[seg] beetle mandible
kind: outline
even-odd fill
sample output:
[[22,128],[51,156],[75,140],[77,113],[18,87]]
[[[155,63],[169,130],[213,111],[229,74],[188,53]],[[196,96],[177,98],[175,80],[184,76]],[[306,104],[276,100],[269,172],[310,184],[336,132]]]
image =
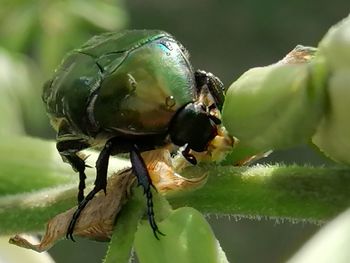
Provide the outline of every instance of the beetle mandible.
[[[212,109],[221,110],[224,98],[224,88],[220,80],[212,74],[200,70],[194,71],[189,61],[189,55],[185,48],[170,34],[157,30],[131,30],[117,33],[113,32],[103,34],[93,37],[81,47],[69,53],[55,72],[53,77],[45,83],[42,97],[52,125],[57,132],[57,149],[63,160],[69,163],[79,175],[78,207],[67,230],[67,238],[74,240],[72,235],[75,224],[81,212],[94,195],[101,190],[106,191],[108,162],[110,156],[122,153],[129,153],[133,171],[144,190],[147,200],[148,218],[154,234],[161,234],[154,219],[153,205],[151,188],[153,185],[144,161],[139,153],[154,149],[171,143],[178,146],[184,146],[182,154],[190,163],[196,164],[196,159],[190,152],[191,150],[199,152],[206,151],[209,143],[217,135],[217,126],[222,122],[212,113]],[[93,190],[84,198],[85,178],[85,160],[78,156],[79,151],[91,147],[101,149],[96,165],[96,178]],[[199,99],[204,94],[211,97],[214,102],[208,106]]]

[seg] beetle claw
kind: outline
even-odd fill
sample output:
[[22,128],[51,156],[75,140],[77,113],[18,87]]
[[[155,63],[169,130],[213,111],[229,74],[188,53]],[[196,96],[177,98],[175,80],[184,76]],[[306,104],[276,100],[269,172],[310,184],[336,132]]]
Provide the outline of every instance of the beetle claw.
[[158,227],[155,229],[154,230],[152,226],[153,233],[156,239],[159,240],[161,239],[159,238],[158,234],[162,236],[167,236],[159,230]]
[[147,199],[147,210],[148,220],[151,227],[154,235],[157,240],[160,240],[158,234],[164,236],[166,235],[160,231],[155,220],[153,208],[153,201],[151,189],[149,188],[146,192],[145,194]]
[[76,242],[73,236],[73,232],[75,223],[75,220],[73,223],[73,219],[72,219],[68,227],[68,229],[66,235],[66,239],[70,239],[71,241]]
[[151,181],[150,186],[157,192],[158,192],[157,188],[156,188],[152,182]]

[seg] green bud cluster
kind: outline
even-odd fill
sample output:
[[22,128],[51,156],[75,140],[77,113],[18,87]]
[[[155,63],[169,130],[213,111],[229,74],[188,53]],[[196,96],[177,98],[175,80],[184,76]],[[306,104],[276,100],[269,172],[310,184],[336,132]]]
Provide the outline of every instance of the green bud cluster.
[[250,155],[260,154],[272,150],[283,149],[312,141],[322,151],[328,156],[339,162],[350,164],[350,120],[348,116],[350,108],[350,16],[329,30],[317,49],[309,47],[298,46],[282,60],[272,65],[250,69],[246,72],[228,88],[222,114],[223,123],[230,134],[238,138],[240,142],[237,147],[239,152],[244,152],[247,156],[237,154],[241,158],[246,158]]

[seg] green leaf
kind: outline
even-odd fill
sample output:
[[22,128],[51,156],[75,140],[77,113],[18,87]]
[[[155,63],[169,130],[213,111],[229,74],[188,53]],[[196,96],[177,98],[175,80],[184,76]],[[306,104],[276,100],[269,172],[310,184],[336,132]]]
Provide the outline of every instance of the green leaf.
[[140,225],[136,234],[135,247],[138,258],[142,263],[175,263],[179,262],[186,263],[223,263],[228,262],[225,255],[222,251],[220,246],[213,233],[210,226],[201,213],[192,208],[184,207],[174,211],[165,219],[159,223],[159,227],[166,236],[160,236],[159,240],[153,237],[152,231],[149,226],[148,222],[144,222]]
[[112,263],[116,262],[120,263],[125,262],[129,262],[132,251],[135,235],[139,222],[144,213],[146,204],[144,201],[144,197],[141,188],[134,188],[134,192],[131,198],[123,208],[118,218],[108,250],[105,258],[103,263]]

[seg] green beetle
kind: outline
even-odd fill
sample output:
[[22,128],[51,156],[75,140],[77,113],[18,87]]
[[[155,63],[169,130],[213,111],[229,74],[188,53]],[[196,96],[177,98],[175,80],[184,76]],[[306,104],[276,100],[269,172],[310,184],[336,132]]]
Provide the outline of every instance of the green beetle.
[[[221,109],[224,100],[223,85],[219,79],[210,73],[193,70],[186,50],[174,37],[165,32],[156,30],[132,30],[117,33],[113,32],[95,36],[79,48],[70,52],[56,71],[52,79],[45,83],[42,97],[52,124],[57,132],[57,148],[64,161],[70,163],[74,170],[79,173],[80,180],[78,198],[79,205],[71,221],[67,234],[71,239],[75,223],[87,203],[101,190],[106,191],[108,162],[110,155],[129,153],[133,171],[144,190],[147,200],[149,221],[156,237],[159,231],[154,218],[151,188],[153,186],[140,152],[151,150],[172,143],[178,146],[185,146],[182,154],[191,164],[196,164],[196,160],[189,150],[201,152],[206,150],[209,143],[216,135],[220,120],[211,113],[213,109]],[[96,177],[94,189],[84,198],[85,178],[85,161],[79,157],[78,152],[89,147],[102,148],[96,164]],[[207,105],[200,99],[203,95],[212,97],[213,104]]]

